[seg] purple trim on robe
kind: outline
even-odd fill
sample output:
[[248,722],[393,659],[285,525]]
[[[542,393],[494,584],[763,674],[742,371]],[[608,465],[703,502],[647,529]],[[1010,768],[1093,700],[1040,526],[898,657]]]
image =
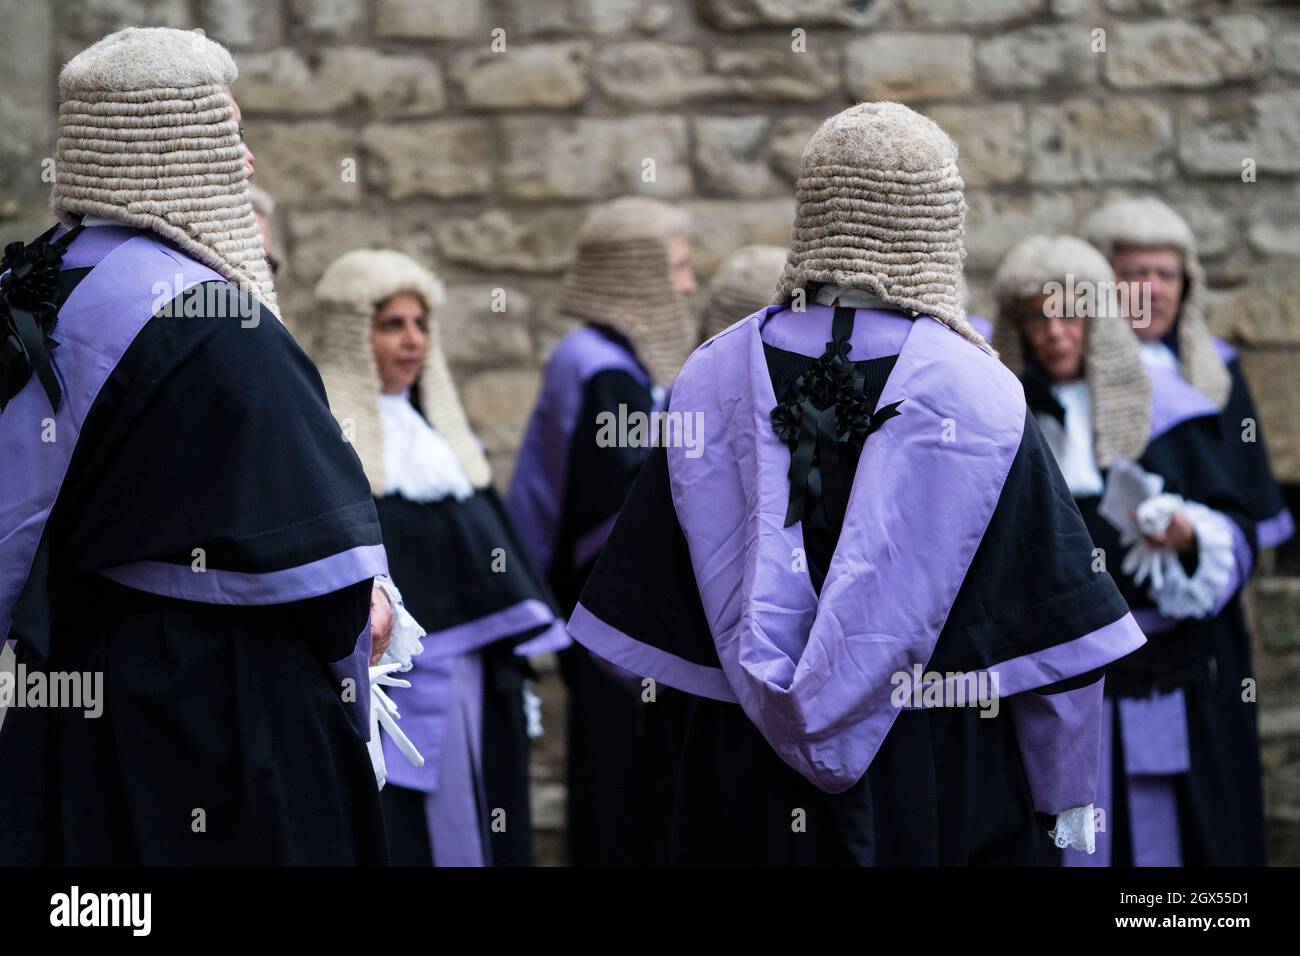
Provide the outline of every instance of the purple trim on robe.
[[1124,754],[1125,771],[1129,775],[1168,775],[1188,772],[1190,768],[1190,753],[1185,693],[1181,687],[1166,693],[1155,693],[1145,698],[1119,698],[1117,703]]
[[1137,867],[1178,867],[1183,866],[1179,825],[1179,812],[1176,781],[1172,776],[1129,776],[1126,781],[1126,789],[1130,822],[1130,836],[1133,864]]
[[[769,415],[776,402],[761,345],[777,338],[806,355],[822,354],[826,336],[805,319],[815,308],[799,313],[771,305],[711,340],[692,354],[675,385],[671,409],[703,413],[706,454],[689,460],[679,448],[668,449],[672,493],[723,670],[742,707],[780,757],[823,791],[840,792],[859,780],[899,713],[891,700],[891,677],[928,661],[994,509],[1022,437],[1026,409],[1020,384],[1002,363],[927,316],[914,320],[879,402],[903,401],[900,415],[870,438],[858,465],[844,526],[819,600],[806,574],[791,571],[791,562],[803,546],[801,526],[784,527],[790,454],[771,429]],[[877,328],[885,335],[898,313],[859,309],[852,342],[869,349]],[[1114,658],[1074,652],[1088,666],[1052,678],[1069,677]]]
[[573,644],[563,620],[555,619],[543,632],[518,644],[515,649],[516,656],[529,656],[555,652],[563,650]]
[[1295,534],[1295,526],[1293,517],[1289,509],[1285,507],[1273,517],[1257,524],[1257,541],[1260,549],[1275,548],[1289,540]]
[[1104,677],[1087,686],[1056,694],[1022,693],[1008,699],[1018,743],[1035,808],[1039,812],[1052,814],[1095,803],[1100,753],[1100,736],[1104,699]]
[[968,314],[966,317],[971,326],[987,341],[991,340],[994,326],[992,321],[985,317]]
[[1237,350],[1230,344],[1221,338],[1215,337],[1211,337],[1219,357],[1223,360],[1225,364],[1236,360],[1237,356]]
[[425,650],[424,655],[448,656],[460,655],[478,650],[488,645],[550,624],[556,620],[554,613],[547,604],[537,599],[529,598],[500,610],[446,629],[427,633],[423,639]]
[[521,539],[543,573],[549,574],[562,518],[573,436],[588,380],[603,370],[624,370],[649,387],[651,383],[631,352],[586,325],[571,332],[560,341],[547,364],[539,397],[525,433],[505,503],[516,524]]
[[582,568],[595,559],[603,548],[617,521],[618,515],[614,514],[604,520],[577,540],[573,549],[573,562],[575,567]]
[[472,653],[453,658],[453,701],[449,711],[445,744],[441,756],[437,789],[425,795],[425,811],[433,865],[441,867],[480,867],[488,864],[483,839],[484,827],[491,809],[484,807],[482,796],[481,734],[483,703],[483,671],[481,654]]
[[456,692],[454,684],[455,657],[431,655],[426,652],[412,657],[412,670],[392,675],[411,682],[411,688],[383,688],[398,707],[400,727],[424,758],[425,762],[421,768],[414,767],[386,734],[381,734],[388,782],[399,787],[430,793],[437,789],[443,764],[443,753]]
[[1152,385],[1151,418],[1148,442],[1152,442],[1179,424],[1200,417],[1218,418],[1220,411],[1208,398],[1172,371],[1146,366],[1146,371]]
[[[173,250],[145,232],[112,247],[103,234],[118,231],[95,228],[83,231],[72,243],[65,261],[94,265],[82,242],[105,254],[96,269],[82,280],[66,300],[51,336],[59,345],[52,357],[63,387],[63,401],[56,415],[34,375],[0,416],[0,504],[0,638],[9,634],[13,607],[25,585],[46,524],[65,477],[85,419],[103,385],[131,343],[160,307],[154,280],[166,280],[170,297],[198,283],[222,279],[216,272]],[[57,441],[41,441],[45,419],[53,419]]]
[[[796,323],[785,317],[778,321],[768,321],[767,317],[784,311],[779,307],[764,309],[760,314],[762,341],[774,347],[813,357],[820,356],[832,338],[834,308],[822,305],[810,305],[801,313],[787,313],[799,317]],[[855,332],[851,340],[850,361],[863,361],[899,354],[912,330],[913,319],[905,313],[891,310],[855,309]],[[861,325],[870,325],[866,332],[859,332]]]
[[1249,579],[1253,566],[1254,557],[1244,533],[1236,522],[1225,515],[1221,515],[1229,527],[1232,539],[1233,565],[1230,577],[1216,600],[1212,616],[1217,616]]
[[154,561],[142,561],[100,570],[101,575],[119,584],[152,594],[209,604],[230,605],[264,605],[288,603],[331,593],[366,579],[387,573],[386,554],[383,545],[362,545],[299,566],[275,571],[254,573],[210,569],[200,572],[190,566]]
[[1153,607],[1133,609],[1132,614],[1142,632],[1149,637],[1168,631],[1179,624],[1179,620],[1166,617]]
[[353,688],[357,698],[352,702],[345,701],[345,706],[354,707],[359,716],[363,739],[370,740],[370,696],[369,663],[373,648],[372,639],[372,623],[369,615],[367,621],[360,634],[352,652],[349,656],[329,665],[341,695],[343,691],[342,683],[346,678],[354,681]]
[[[63,258],[62,270],[70,270],[95,266],[114,250],[130,239],[142,234],[142,229],[126,226],[95,226],[85,228],[71,245]],[[68,229],[64,227],[59,229],[57,236],[65,235]],[[155,240],[165,242],[152,235]]]
[[1089,868],[1110,867],[1112,863],[1112,829],[1114,820],[1113,760],[1114,698],[1107,696],[1103,699],[1100,717],[1099,752],[1094,804],[1102,812],[1095,834],[1095,852],[1091,854],[1070,848],[1062,850],[1061,862],[1063,866],[1075,868]]
[[578,603],[568,623],[568,630],[572,637],[599,658],[632,674],[649,678],[673,688],[702,697],[729,703],[738,703],[722,669],[695,663],[637,640],[609,625]]

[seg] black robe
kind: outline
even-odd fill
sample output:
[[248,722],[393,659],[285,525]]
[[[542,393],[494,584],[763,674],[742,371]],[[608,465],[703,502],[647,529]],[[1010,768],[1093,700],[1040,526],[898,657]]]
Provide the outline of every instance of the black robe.
[[[674,864],[811,865],[1048,865],[1059,855],[1048,836],[1053,818],[1036,810],[1010,713],[988,720],[972,707],[901,710],[865,774],[841,793],[826,792],[785,763],[738,704],[676,689],[665,691],[666,676],[657,683],[652,711],[656,750],[672,759],[660,762],[651,813],[659,859]],[[1091,542],[1035,422],[1026,414],[1024,433],[994,510],[926,669],[968,672],[992,664],[1001,638],[1032,650],[1103,629],[1126,616],[1127,609],[1108,575],[1090,572]],[[702,603],[695,570],[671,492],[667,452],[653,449],[581,597],[580,615],[640,645],[653,657],[669,656],[698,674],[721,675],[718,651]],[[841,457],[836,476],[822,466],[821,487],[829,490],[821,503],[813,501],[802,531],[812,583],[820,593],[843,522],[829,516],[844,513],[859,455]],[[782,396],[814,359],[764,343],[763,351],[775,395]],[[852,363],[862,377],[866,408],[874,408],[898,356]],[[1028,692],[1047,695],[1090,687],[1101,677],[1096,669]],[[570,622],[571,632],[581,641],[585,633]],[[810,517],[825,506],[821,520]]]
[[[1190,768],[1176,783],[1183,862],[1188,866],[1261,866],[1266,860],[1257,702],[1242,697],[1246,682],[1254,682],[1249,635],[1239,590],[1216,615],[1202,619],[1184,619],[1159,632],[1148,631],[1148,644],[1106,668],[1106,694],[1118,698],[1145,698],[1154,693],[1182,688],[1186,698]],[[1224,448],[1220,420],[1207,415],[1185,419],[1152,439],[1137,462],[1145,470],[1165,478],[1165,491],[1213,508],[1235,523],[1254,550],[1255,523],[1246,489],[1238,484],[1241,457]],[[1125,552],[1118,530],[1098,512],[1101,496],[1083,496],[1076,500],[1096,546],[1104,552],[1122,594],[1135,613],[1156,611],[1146,585],[1137,585],[1118,568]],[[1132,866],[1128,803],[1118,785],[1126,779],[1120,722],[1115,720],[1111,746],[1113,794],[1098,796],[1098,803],[1110,806],[1113,866]],[[1026,393],[1032,409],[1061,418],[1064,413],[1046,388],[1033,383],[1043,375],[1032,362],[1027,372]],[[1194,572],[1195,557],[1184,557],[1184,566]]]
[[[8,709],[0,735],[0,863],[104,865],[382,864],[387,858],[378,793],[354,699],[369,693],[365,686],[341,687],[329,664],[367,653],[371,574],[355,557],[379,550],[379,526],[360,462],[338,433],[316,370],[277,318],[226,282],[213,278],[191,287],[144,321],[87,410],[67,470],[11,616],[21,664],[47,672],[93,672],[103,674],[103,715],[92,720],[69,708]],[[194,262],[146,233],[112,229],[125,254],[110,251],[96,267],[67,268],[60,276],[61,303],[83,283],[166,284]],[[0,415],[0,446],[13,451],[37,436],[16,402]],[[295,570],[313,564],[345,584],[298,600],[277,600],[276,595],[321,591],[320,578]],[[187,595],[188,582],[230,582],[230,592],[211,601]],[[131,581],[181,582],[177,597],[109,580],[107,572]],[[54,362],[70,387],[72,348],[55,348]],[[248,581],[265,585],[256,604],[240,594]],[[140,260],[159,264],[155,276],[135,270]],[[198,548],[207,572],[193,573]],[[106,326],[117,318],[103,311],[96,318]],[[77,243],[106,232],[87,229]]]

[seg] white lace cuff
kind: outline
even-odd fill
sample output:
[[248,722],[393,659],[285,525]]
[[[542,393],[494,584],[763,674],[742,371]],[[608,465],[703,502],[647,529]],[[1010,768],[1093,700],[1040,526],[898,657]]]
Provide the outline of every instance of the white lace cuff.
[[527,736],[532,739],[540,738],[543,734],[542,713],[542,700],[533,692],[533,681],[525,680],[523,684],[523,701],[527,727]]
[[1175,560],[1167,564],[1161,583],[1153,585],[1150,592],[1161,614],[1173,618],[1203,618],[1213,613],[1225,591],[1234,585],[1235,556],[1231,529],[1225,516],[1197,502],[1185,502],[1180,512],[1191,522],[1196,534],[1198,557],[1196,572],[1189,577],[1180,562]]
[[411,658],[423,652],[424,648],[421,640],[426,633],[404,606],[400,592],[390,579],[381,575],[374,578],[374,585],[380,588],[388,598],[393,612],[393,628],[389,646],[384,656],[384,661],[403,665],[398,669],[405,672],[412,667]]
[[1057,814],[1056,827],[1047,834],[1053,839],[1056,846],[1061,849],[1070,848],[1090,854],[1095,851],[1094,805],[1088,805],[1069,809]]

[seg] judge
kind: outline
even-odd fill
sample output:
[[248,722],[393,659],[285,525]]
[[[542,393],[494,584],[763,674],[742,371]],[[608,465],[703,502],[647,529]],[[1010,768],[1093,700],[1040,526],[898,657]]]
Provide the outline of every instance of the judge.
[[[572,608],[646,454],[649,437],[632,432],[609,441],[600,423],[630,419],[662,406],[664,394],[695,340],[687,300],[696,288],[690,260],[689,219],[685,213],[652,199],[628,196],[593,210],[579,231],[575,259],[566,276],[556,309],[562,318],[582,323],[559,342],[547,364],[540,394],[523,439],[507,502],[526,543],[567,614]],[[567,785],[569,850],[574,864],[618,864],[643,861],[644,750],[638,724],[645,718],[635,694],[578,646],[560,656],[569,692]]]
[[76,55],[63,69],[53,208],[62,225],[27,246],[6,249],[0,331],[0,638],[16,641],[21,664],[51,674],[103,674],[103,716],[92,720],[68,709],[10,710],[0,734],[0,863],[103,865],[154,864],[360,864],[387,860],[379,798],[367,748],[368,664],[382,653],[395,608],[371,591],[386,565],[376,513],[359,463],[331,417],[317,372],[283,327],[246,185],[252,166],[228,87],[237,70],[228,52],[199,32],[126,28]]
[[710,280],[708,288],[708,300],[701,338],[709,338],[767,303],[784,267],[786,251],[783,247],[770,245],[750,245],[736,250],[721,265]]
[[[1093,857],[1066,851],[1069,865],[1237,865],[1262,862],[1262,800],[1254,702],[1246,702],[1236,661],[1216,661],[1217,648],[1249,640],[1234,604],[1251,565],[1254,526],[1220,452],[1217,408],[1169,369],[1143,369],[1137,342],[1121,314],[1112,269],[1098,250],[1073,236],[1026,238],[1007,255],[996,276],[999,314],[995,344],[1004,360],[1021,375],[1029,404],[1088,526],[1092,539],[1149,639],[1146,645],[1107,668],[1099,798],[1107,823]],[[1138,493],[1120,505],[1119,491],[1135,463],[1142,471]]]
[[1206,278],[1198,258],[1195,236],[1186,221],[1158,198],[1147,196],[1116,201],[1094,211],[1083,223],[1083,235],[1108,257],[1119,281],[1127,286],[1130,324],[1141,343],[1142,361],[1147,367],[1174,372],[1209,398],[1220,409],[1223,459],[1254,521],[1259,548],[1275,548],[1294,535],[1294,521],[1272,471],[1253,398],[1234,348],[1211,333],[1205,315]]
[[575,639],[616,665],[678,691],[649,706],[681,710],[673,815],[664,839],[677,863],[859,864],[1028,864],[1053,862],[1056,843],[1090,847],[1102,696],[1100,669],[1144,641],[1112,580],[1091,568],[1091,542],[1015,381],[965,320],[957,295],[966,208],[954,144],[933,122],[897,103],[863,103],[827,120],[802,152],[791,247],[774,303],[700,346],[677,377],[669,410],[703,415],[704,453],[691,458],[675,445],[651,452],[568,625]]
[[529,742],[525,695],[531,673],[525,654],[559,649],[570,643],[554,611],[547,588],[525,552],[492,484],[488,461],[470,429],[440,344],[439,317],[446,300],[442,283],[419,263],[396,251],[362,250],[345,253],[328,268],[315,289],[316,309],[309,347],[324,378],[332,409],[357,447],[374,495],[393,576],[405,595],[407,606],[426,633],[407,688],[390,692],[403,717],[402,728],[426,759],[423,768],[412,767],[387,740],[388,783],[383,792],[390,851],[394,865],[529,865],[533,860],[528,783]]

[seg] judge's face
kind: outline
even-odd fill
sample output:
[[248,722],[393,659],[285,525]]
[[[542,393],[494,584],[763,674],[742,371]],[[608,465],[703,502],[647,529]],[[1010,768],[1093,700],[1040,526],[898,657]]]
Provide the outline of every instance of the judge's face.
[[[1182,257],[1178,250],[1170,248],[1148,249],[1119,247],[1113,255],[1113,266],[1119,283],[1127,285],[1127,299],[1130,304],[1128,316],[1136,334],[1142,341],[1157,341],[1169,333],[1174,327],[1183,296],[1184,272]],[[1141,314],[1149,291],[1149,315]]]
[[[254,172],[254,156],[247,144],[245,140],[244,129],[242,123],[242,113],[238,104],[232,94],[231,98],[234,114],[234,120],[239,126],[239,130],[247,173],[247,178],[252,179]],[[230,92],[228,86],[225,91]]]
[[416,382],[428,352],[429,342],[429,323],[427,310],[419,297],[409,293],[399,293],[384,301],[377,309],[372,321],[371,339],[383,394],[400,394]]
[[668,242],[669,265],[673,289],[679,297],[686,298],[696,293],[698,287],[692,266],[690,241],[686,236],[673,236]]
[[1027,302],[1023,322],[1024,334],[1034,355],[1054,382],[1072,381],[1083,376],[1086,320],[1073,309],[1064,315],[1058,301],[1040,296]]

